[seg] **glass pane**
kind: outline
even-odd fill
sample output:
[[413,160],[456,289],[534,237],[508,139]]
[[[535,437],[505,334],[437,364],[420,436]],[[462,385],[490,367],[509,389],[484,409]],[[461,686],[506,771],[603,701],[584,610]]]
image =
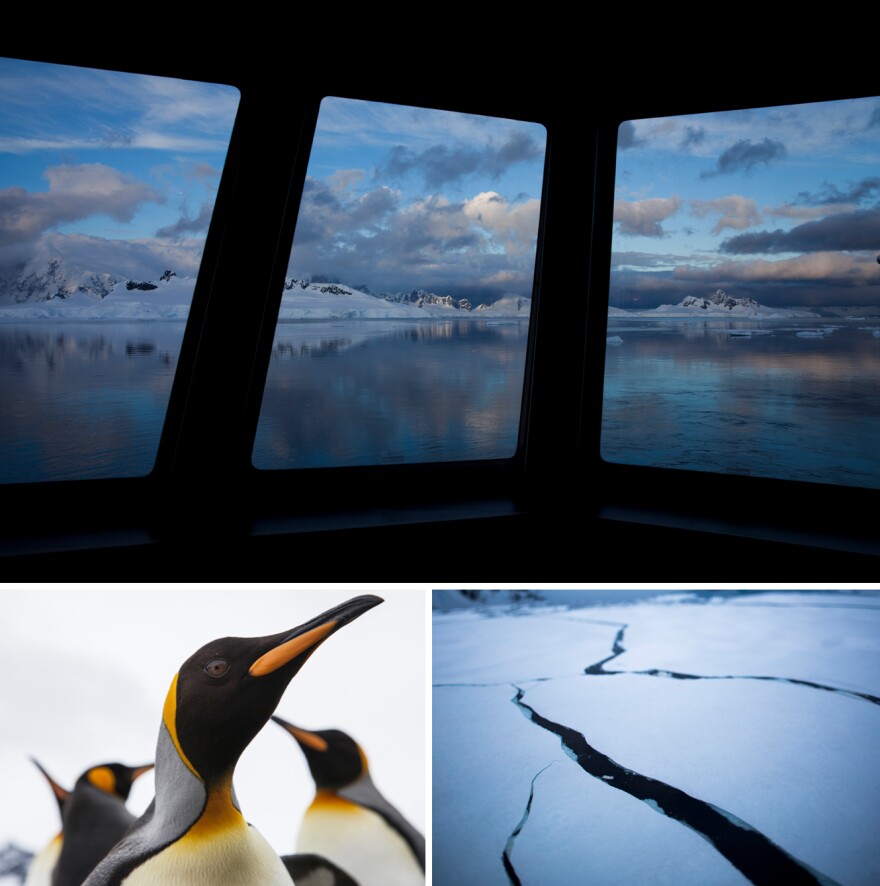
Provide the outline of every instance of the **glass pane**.
[[0,58],[0,450],[0,483],[146,475],[154,462],[188,312],[239,97],[233,87]]
[[517,443],[537,239],[546,132],[539,124],[417,108],[326,97],[321,106],[284,291],[253,455],[255,467],[267,469],[513,457]]
[[609,461],[880,488],[880,401],[880,284],[878,224],[880,220],[880,99],[872,98],[624,122],[619,131],[601,455]]

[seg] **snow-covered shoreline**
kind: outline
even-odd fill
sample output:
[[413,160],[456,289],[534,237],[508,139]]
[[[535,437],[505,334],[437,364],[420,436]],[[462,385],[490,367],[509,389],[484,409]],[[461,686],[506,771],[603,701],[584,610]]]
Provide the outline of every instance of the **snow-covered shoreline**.
[[[489,305],[470,306],[466,301],[427,293],[391,296],[373,295],[345,286],[313,283],[284,289],[278,319],[282,321],[371,320],[433,320],[444,319],[467,320],[529,320],[532,300],[521,296],[506,296]],[[160,281],[148,290],[116,286],[106,295],[99,297],[93,293],[78,291],[67,297],[0,305],[0,322],[67,321],[129,321],[184,320],[188,318],[195,282],[193,278],[173,277]]]
[[765,306],[750,298],[733,298],[719,288],[712,296],[700,297],[690,296],[675,305],[664,304],[652,309],[626,309],[612,306],[608,307],[608,318],[613,321],[630,319],[675,320],[687,319],[694,320],[729,320],[832,319],[836,321],[873,319],[880,316],[880,306],[848,306],[826,307],[820,311],[805,307],[779,308]]

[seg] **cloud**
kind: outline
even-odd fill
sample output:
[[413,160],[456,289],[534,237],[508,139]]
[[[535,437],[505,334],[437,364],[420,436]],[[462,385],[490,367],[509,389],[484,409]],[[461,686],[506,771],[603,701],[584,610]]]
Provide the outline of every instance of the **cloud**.
[[720,217],[712,229],[712,233],[719,234],[726,228],[741,229],[751,227],[761,222],[761,216],[757,209],[755,200],[738,195],[731,195],[726,197],[717,198],[710,200],[690,200],[691,213],[696,216],[702,218],[708,215],[718,214]]
[[213,201],[203,203],[197,216],[190,218],[184,213],[174,224],[160,228],[156,231],[155,236],[161,238],[179,239],[188,233],[203,233],[207,232],[213,211]]
[[701,178],[706,178],[718,175],[740,172],[749,172],[757,166],[767,164],[785,157],[787,153],[785,146],[779,141],[765,137],[760,143],[745,139],[738,141],[726,150],[718,157],[716,169],[701,173]]
[[681,206],[681,200],[677,196],[667,198],[651,198],[639,201],[614,200],[614,222],[620,224],[619,233],[623,235],[657,237],[663,237],[666,233],[660,223],[675,214]]
[[148,201],[162,202],[162,196],[151,187],[118,170],[100,163],[74,165],[64,164],[48,168],[44,174],[49,183],[48,192],[30,192],[20,186],[0,190],[0,246],[34,240],[43,232],[56,226],[100,214],[106,214],[121,222],[129,222],[141,204]]
[[540,208],[540,201],[535,199],[513,204],[495,192],[483,192],[469,200],[465,200],[462,206],[462,212],[499,242],[503,242],[508,253],[528,251],[533,253],[537,234]]
[[880,106],[878,106],[873,109],[873,111],[865,128],[867,129],[875,127],[880,126]]
[[818,220],[804,223],[786,231],[780,229],[735,236],[723,242],[720,248],[721,252],[729,254],[767,254],[791,252],[858,251],[862,250],[877,251],[880,246],[880,208],[835,214]]
[[481,192],[470,198],[454,202],[438,194],[401,204],[400,193],[381,187],[361,195],[338,195],[324,182],[310,179],[304,196],[288,270],[295,277],[326,275],[351,283],[365,283],[374,291],[397,291],[420,287],[443,293],[457,293],[471,297],[496,296],[509,292],[530,293],[540,206],[538,199],[512,203],[494,191]]
[[209,163],[205,162],[197,162],[188,165],[185,173],[188,177],[196,180],[219,179],[222,171]]
[[779,217],[806,220],[811,220],[845,212],[853,212],[857,207],[852,204],[828,204],[820,206],[807,206],[791,204],[784,204],[777,207],[765,206],[763,210],[765,215],[775,218]]
[[83,234],[65,234],[50,232],[24,247],[17,245],[0,248],[0,279],[9,279],[23,272],[42,273],[52,259],[61,259],[64,267],[74,276],[86,273],[123,275],[140,280],[156,279],[167,267],[182,275],[195,275],[198,271],[204,244],[203,240],[114,240]]
[[0,149],[23,152],[49,146],[57,150],[103,147],[123,149],[131,147],[160,147],[182,151],[216,150],[225,151],[240,96],[236,88],[225,85],[22,61],[3,58],[0,62],[0,90],[4,97],[4,138],[0,140]]
[[804,191],[799,193],[795,202],[812,206],[818,206],[844,204],[857,204],[880,197],[880,177],[867,177],[853,184],[845,191],[828,182],[824,182],[821,191],[816,194]]
[[710,266],[717,264],[717,256],[705,255],[685,255],[669,253],[640,252],[630,251],[613,251],[611,257],[611,271],[644,269],[653,270],[670,270],[681,265],[688,264],[692,266],[704,264]]
[[485,175],[492,179],[497,179],[513,164],[537,160],[543,156],[544,145],[525,132],[515,132],[499,145],[492,144],[479,148],[452,148],[438,144],[419,151],[400,145],[393,148],[385,162],[376,170],[375,179],[400,178],[413,173],[421,176],[428,188],[435,190],[446,184],[455,183],[470,175],[477,174]]
[[294,241],[299,245],[324,240],[330,245],[340,242],[354,234],[371,236],[378,232],[384,224],[387,216],[399,207],[400,193],[388,187],[380,187],[360,195],[347,192],[341,187],[342,179],[332,176],[329,183],[312,177],[306,178]]
[[773,261],[764,259],[723,261],[697,267],[686,261],[670,270],[638,271],[635,262],[623,265],[611,275],[610,304],[625,307],[651,308],[663,303],[675,304],[688,295],[708,294],[720,287],[734,297],[749,297],[767,306],[876,305],[880,299],[880,275],[874,255],[853,255],[826,251]]
[[618,131],[618,140],[617,145],[619,150],[623,151],[642,146],[646,141],[643,139],[639,139],[636,135],[635,127],[632,121],[626,121],[620,124]]
[[772,281],[780,281],[806,283],[824,283],[836,285],[851,285],[876,284],[880,279],[875,258],[871,256],[846,254],[835,252],[821,252],[776,261],[762,260],[722,262],[711,268],[698,269],[685,267],[676,268],[675,275],[681,278],[711,281],[721,278],[732,281],[768,283]]
[[706,129],[702,127],[687,126],[685,134],[681,141],[680,148],[685,149],[701,144],[706,140],[707,134]]
[[362,181],[365,177],[364,169],[354,168],[352,169],[340,169],[328,176],[325,181],[329,187],[334,193],[339,194],[349,190]]

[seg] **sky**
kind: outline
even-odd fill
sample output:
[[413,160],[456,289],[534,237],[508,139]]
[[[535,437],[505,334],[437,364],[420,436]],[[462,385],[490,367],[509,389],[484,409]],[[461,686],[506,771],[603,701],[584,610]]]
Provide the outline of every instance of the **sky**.
[[645,308],[677,303],[687,296],[706,296],[721,288],[733,297],[748,297],[768,306],[880,305],[880,97],[630,121],[619,128],[611,269],[611,304],[618,307]]
[[542,184],[546,130],[539,124],[412,107],[329,97],[322,101],[288,272],[298,279],[320,276],[376,292],[420,289],[490,302],[504,295],[531,296]]
[[[180,274],[195,275],[240,94],[233,87],[0,58],[0,281],[14,277],[28,261],[32,271],[56,256],[75,269],[155,280],[167,266]],[[328,97],[322,102],[289,270],[291,277],[325,277],[378,292],[422,289],[490,302],[503,295],[531,296],[547,132],[538,124],[441,111]]]
[[181,275],[196,275],[239,98],[238,90],[227,86],[2,58],[0,62],[0,281],[16,274],[28,261],[37,267],[58,256],[77,271],[128,275],[136,279],[156,279],[169,266]]
[[[0,669],[5,676],[0,683],[0,774],[6,798],[0,806],[0,846],[10,840],[31,851],[41,849],[59,829],[58,807],[48,786],[28,757],[35,756],[59,784],[70,789],[78,775],[93,764],[116,761],[136,766],[153,760],[163,703],[174,674],[188,657],[207,642],[225,636],[263,636],[291,629],[362,592],[379,594],[385,601],[336,633],[317,650],[287,688],[276,712],[286,720],[308,729],[342,728],[358,740],[367,754],[375,785],[424,833],[426,810],[426,590],[412,586],[294,585],[0,585]],[[245,751],[236,769],[235,787],[244,814],[281,854],[293,851],[298,824],[315,790],[303,756],[288,733],[269,721]],[[128,806],[139,815],[152,799],[152,773],[135,782]]]

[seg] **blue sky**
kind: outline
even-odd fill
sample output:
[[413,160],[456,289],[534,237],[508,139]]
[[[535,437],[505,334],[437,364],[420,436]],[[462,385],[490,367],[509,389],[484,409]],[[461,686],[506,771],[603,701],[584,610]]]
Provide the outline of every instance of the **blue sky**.
[[377,292],[423,288],[444,294],[490,300],[506,294],[531,295],[542,181],[546,131],[538,124],[426,109],[329,97],[322,102],[288,273],[295,277],[328,276],[357,287],[363,284]]
[[[0,280],[16,275],[26,263],[32,271],[57,256],[81,271],[154,279],[168,266],[185,275],[196,272],[239,96],[232,87],[4,59],[0,59]],[[531,295],[546,133],[539,124],[328,97],[322,104],[289,272],[298,277],[321,275],[377,291],[422,288],[488,301],[505,294]]]
[[24,262],[38,264],[58,255],[81,270],[155,278],[168,266],[182,273],[196,273],[239,97],[237,89],[225,86],[0,58],[0,279],[17,272]]
[[706,295],[720,287],[735,297],[750,297],[766,305],[837,305],[880,304],[880,100],[866,99],[630,121],[622,124],[619,132],[612,253],[611,304],[623,307],[651,307],[663,303],[676,303],[688,295]]

